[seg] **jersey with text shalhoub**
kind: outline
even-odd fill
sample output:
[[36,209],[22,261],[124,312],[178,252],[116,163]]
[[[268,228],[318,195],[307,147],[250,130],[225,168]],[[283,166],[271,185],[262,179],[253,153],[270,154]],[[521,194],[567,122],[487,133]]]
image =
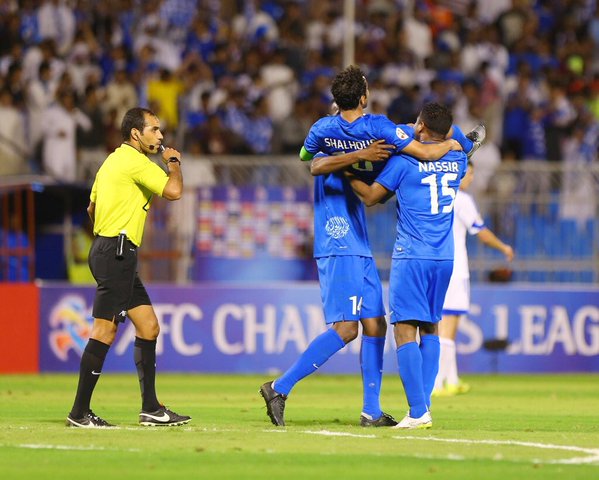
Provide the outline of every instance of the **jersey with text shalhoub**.
[[[356,196],[342,171],[314,177],[314,258],[341,255],[352,255],[368,257],[372,257],[366,227],[365,206]],[[326,154],[319,154],[315,156],[326,156]]]
[[[313,155],[321,152],[330,155],[336,155],[348,153],[366,148],[374,141],[381,140],[396,147],[395,153],[400,153],[414,138],[414,128],[407,125],[396,125],[386,117],[381,115],[366,114],[352,122],[346,121],[340,114],[332,116],[324,117],[313,124],[304,143],[305,150]],[[374,162],[363,161],[353,164],[350,169],[354,174],[367,183],[371,183],[383,169],[385,162]]]
[[392,258],[414,258],[434,260],[452,260],[454,256],[453,223],[453,206],[460,182],[466,172],[467,164],[466,154],[460,151],[451,151],[436,162],[421,162],[408,155],[397,155],[390,158],[376,181],[390,191],[395,191],[397,202],[397,233]]

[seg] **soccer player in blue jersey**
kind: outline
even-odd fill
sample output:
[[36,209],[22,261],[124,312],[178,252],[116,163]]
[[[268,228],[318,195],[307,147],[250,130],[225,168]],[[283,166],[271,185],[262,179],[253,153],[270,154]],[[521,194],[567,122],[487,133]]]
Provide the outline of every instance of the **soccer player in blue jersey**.
[[[380,169],[378,161],[388,158],[390,149],[403,150],[425,159],[436,159],[454,148],[461,148],[454,140],[426,145],[413,140],[413,127],[404,126],[398,127],[382,115],[363,115],[368,99],[368,86],[362,71],[356,67],[349,67],[335,77],[332,88],[333,97],[340,110],[340,115],[323,118],[313,125],[300,154],[303,160],[313,159],[311,171],[315,177],[315,250],[326,322],[332,327],[314,340],[291,368],[280,378],[262,385],[260,392],[265,400],[269,417],[275,425],[284,425],[285,402],[293,386],[300,380],[315,371],[335,353],[357,337],[359,320],[363,327],[361,361],[364,390],[364,401],[360,422],[362,426],[391,426],[397,424],[392,417],[382,412],[379,399],[382,376],[382,366],[386,329],[381,284],[368,241],[363,207],[340,171],[347,167],[371,183]],[[464,138],[467,149],[472,147],[472,142]],[[313,158],[320,151],[328,156]]]
[[[267,382],[261,386],[260,391],[266,402],[268,415],[276,426],[285,426],[284,414],[285,402],[293,386],[303,378],[313,373],[335,353],[358,336],[358,320],[363,326],[362,346],[360,356],[364,386],[364,405],[360,420],[362,426],[393,426],[397,424],[393,417],[383,412],[379,402],[382,374],[382,365],[386,326],[381,284],[368,242],[364,206],[354,193],[342,172],[320,175],[319,154],[312,163],[314,178],[314,255],[317,261],[325,319],[330,328],[313,340],[297,361],[280,377],[273,382]],[[362,160],[374,162],[388,158],[391,146],[380,141],[372,143],[358,158],[356,153],[346,154],[353,157],[355,161]]]
[[[402,152],[423,160],[436,160],[451,150],[463,150],[469,152],[473,149],[473,142],[465,136],[457,126],[452,129],[453,139],[446,140],[438,144],[423,144],[414,139],[413,128],[407,125],[396,125],[384,115],[363,114],[367,106],[369,93],[367,81],[361,69],[356,66],[349,66],[334,78],[331,89],[335,103],[340,110],[340,114],[321,118],[311,127],[300,153],[301,160],[311,160],[317,153],[322,152],[328,155],[338,155],[363,149],[376,140],[384,140],[395,147],[396,154]],[[384,162],[375,163],[368,161],[350,163],[353,157],[344,157],[336,162],[331,161],[327,174],[335,167],[340,168],[348,167],[362,179],[371,183],[384,167]]]
[[[437,324],[441,319],[443,303],[453,268],[454,247],[452,230],[453,220],[453,205],[460,182],[467,168],[467,155],[462,152],[450,151],[438,161],[425,163],[406,155],[392,156],[371,186],[356,177],[350,179],[351,186],[366,205],[371,206],[395,192],[397,199],[397,234],[393,252],[390,280],[390,320],[394,327],[399,372],[410,408],[408,413],[395,428],[431,428],[430,399],[439,366],[440,349]],[[424,105],[414,128],[419,141],[437,143],[443,141],[451,126],[452,117],[447,107],[434,103]]]

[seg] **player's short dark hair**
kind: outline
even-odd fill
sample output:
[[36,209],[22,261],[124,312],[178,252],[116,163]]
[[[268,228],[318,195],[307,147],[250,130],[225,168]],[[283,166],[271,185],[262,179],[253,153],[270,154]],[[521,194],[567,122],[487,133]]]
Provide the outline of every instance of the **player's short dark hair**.
[[131,129],[135,128],[141,132],[143,131],[145,124],[145,114],[156,116],[155,113],[148,109],[139,107],[135,107],[127,111],[124,116],[121,125],[121,133],[122,139],[126,141],[131,139]]
[[366,94],[367,88],[367,84],[364,73],[358,66],[352,65],[337,74],[333,80],[331,89],[334,100],[340,110],[353,110],[359,106],[360,98]]
[[431,132],[439,135],[445,137],[451,128],[453,121],[452,113],[446,106],[434,102],[423,105],[420,115],[420,119]]

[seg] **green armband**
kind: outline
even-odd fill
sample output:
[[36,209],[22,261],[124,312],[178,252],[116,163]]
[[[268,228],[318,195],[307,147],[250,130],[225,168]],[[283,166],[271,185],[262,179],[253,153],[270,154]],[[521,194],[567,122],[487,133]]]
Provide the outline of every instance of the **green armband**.
[[299,156],[302,161],[310,161],[313,159],[314,155],[306,150],[304,146],[302,146]]

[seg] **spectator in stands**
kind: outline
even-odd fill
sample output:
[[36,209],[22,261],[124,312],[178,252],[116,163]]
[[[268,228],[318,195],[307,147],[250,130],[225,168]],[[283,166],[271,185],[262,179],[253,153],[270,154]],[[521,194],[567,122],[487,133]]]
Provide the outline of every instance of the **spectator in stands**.
[[180,96],[183,92],[183,84],[175,73],[167,69],[161,68],[158,76],[149,80],[147,86],[147,102],[161,119],[163,123],[163,129],[170,132],[175,132],[179,124],[179,100]]
[[13,102],[13,98],[9,90],[4,87],[0,87],[0,176],[5,175],[14,175],[28,173],[27,159],[28,155],[27,144],[25,140],[25,130],[23,116],[15,106]]
[[228,143],[234,148],[234,153],[250,153],[251,149],[245,138],[245,134],[250,128],[246,105],[246,94],[242,87],[234,86],[230,96],[221,112],[223,126],[232,134],[233,141]]
[[62,55],[66,55],[72,46],[75,34],[76,22],[75,16],[73,10],[65,0],[43,0],[38,11],[38,25],[40,38],[53,40],[56,44],[57,52]]
[[413,122],[413,119],[416,118],[421,108],[421,88],[417,85],[408,85],[410,86],[401,87],[396,97],[392,99],[391,103],[387,111],[387,115],[394,123],[401,124],[405,124]]
[[54,41],[50,39],[45,39],[38,44],[30,47],[26,50],[23,58],[24,78],[27,81],[37,78],[40,64],[45,61],[49,63],[50,67],[52,81],[59,82],[66,68],[64,60],[57,55]]
[[[519,179],[518,191],[527,195],[532,195],[533,203],[542,205],[545,213],[548,204],[548,200],[547,196],[550,192],[552,187],[552,176],[544,167],[547,163],[546,133],[545,128],[546,111],[544,106],[533,106],[528,113],[522,143],[523,147],[522,152],[522,163],[525,169]],[[529,205],[522,206],[530,213]]]
[[546,152],[547,160],[555,162],[560,162],[563,158],[561,147],[563,141],[568,134],[569,130],[576,118],[576,113],[570,100],[566,94],[566,89],[561,80],[556,80],[551,82],[549,89],[549,102],[546,114],[544,129],[545,127]]
[[79,125],[77,127],[77,147],[78,151],[77,176],[78,181],[88,182],[92,180],[103,161],[106,155],[106,141],[105,116],[101,107],[102,99],[98,88],[93,85],[88,85],[85,92],[85,96],[80,106],[81,111],[90,121],[90,128],[86,129]]
[[39,31],[39,25],[36,8],[37,0],[22,0],[19,5],[20,29],[20,34],[23,41],[26,45],[37,44],[41,39]]
[[296,154],[302,147],[305,136],[305,132],[308,131],[313,122],[312,117],[307,109],[306,102],[300,98],[295,100],[294,108],[291,114],[280,122],[274,125],[275,130],[273,133],[273,153],[292,154]]
[[138,29],[135,35],[133,47],[133,51],[137,56],[144,48],[151,47],[154,53],[153,58],[158,67],[172,71],[178,70],[181,64],[181,56],[182,48],[173,42],[167,35],[168,30],[166,20],[162,18],[159,11],[160,1],[154,0],[142,3],[145,11],[138,24]]
[[301,2],[295,1],[285,2],[284,9],[284,13],[279,23],[280,39],[280,44],[286,53],[286,59],[285,63],[291,67],[297,77],[304,68],[304,64],[306,57],[306,53],[304,49],[305,33],[305,24],[303,15]]
[[210,155],[216,155],[229,154],[233,153],[236,149],[234,145],[235,141],[234,136],[223,125],[220,118],[217,114],[211,114],[207,116],[207,121],[201,124],[197,130],[197,137],[200,143],[202,151]]
[[254,44],[258,43],[263,39],[272,44],[278,39],[279,31],[274,18],[264,7],[262,0],[249,0],[244,2],[240,12],[233,18],[232,29],[233,37],[242,42],[249,42],[249,44]]
[[26,93],[26,98],[27,116],[29,128],[28,142],[38,162],[41,155],[41,142],[43,134],[43,113],[55,100],[57,82],[52,79],[51,67],[49,61],[43,60],[39,67],[39,72],[37,78],[31,79],[27,86]]
[[82,26],[77,33],[76,40],[71,50],[68,63],[67,70],[72,79],[76,94],[82,98],[85,94],[86,87],[90,84],[99,85],[102,77],[102,73],[101,69],[97,64],[94,53],[95,40],[92,33],[86,30],[87,26]]
[[167,35],[175,42],[182,41],[188,32],[193,21],[197,14],[198,0],[162,0],[160,7],[160,14],[162,18],[166,19],[167,25]]
[[45,173],[63,182],[74,182],[77,177],[76,131],[78,126],[86,131],[92,127],[90,119],[76,107],[75,96],[73,90],[59,90],[57,94],[57,101],[45,110],[43,117],[43,139],[42,162]]
[[113,110],[115,111],[114,117],[116,122],[120,125],[120,121],[117,119],[122,119],[126,111],[138,104],[138,95],[134,86],[125,69],[119,68],[115,73],[114,78],[106,85],[105,92],[105,98],[102,104],[103,109],[107,113]]
[[244,135],[246,141],[255,154],[266,155],[272,153],[273,125],[271,118],[268,114],[267,97],[259,97],[254,102],[250,110],[250,114],[248,118],[248,127]]
[[2,40],[0,47],[0,57],[9,54],[14,51],[14,47],[21,44],[21,36],[20,25],[21,27],[19,16],[17,12],[10,12],[4,17],[2,22],[0,22],[0,37]]
[[433,43],[432,32],[430,26],[430,18],[428,9],[425,4],[419,3],[414,8],[413,16],[407,17],[404,24],[405,38],[408,43],[408,47],[415,55],[418,62],[422,65],[426,59],[432,55],[433,51]]
[[209,62],[213,55],[216,47],[217,35],[217,26],[212,24],[208,18],[199,15],[195,16],[185,39],[184,56],[185,57],[192,53],[199,55],[203,62]]
[[21,62],[14,62],[9,66],[5,82],[5,86],[9,91],[12,97],[13,105],[21,111],[25,108],[25,83],[23,75],[23,67]]
[[270,59],[260,70],[260,76],[261,84],[264,89],[267,100],[268,113],[274,122],[280,121],[291,113],[294,101],[298,88],[294,72],[286,63],[285,52],[281,49],[277,49],[272,55]]

